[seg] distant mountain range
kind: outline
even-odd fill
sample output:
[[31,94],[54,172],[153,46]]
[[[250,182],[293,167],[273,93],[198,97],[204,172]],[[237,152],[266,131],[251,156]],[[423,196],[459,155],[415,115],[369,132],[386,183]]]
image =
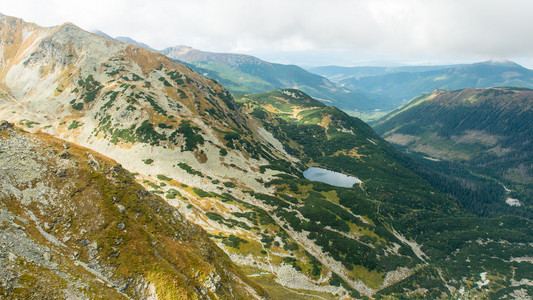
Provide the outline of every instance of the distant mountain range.
[[451,65],[439,65],[435,66],[395,66],[391,67],[371,66],[346,67],[338,66],[323,66],[310,68],[306,69],[311,72],[325,77],[335,82],[350,78],[358,78],[372,76],[377,76],[395,73],[410,72],[422,72],[445,69],[455,67]]
[[152,51],[157,51],[145,43],[139,42],[129,37],[118,36],[114,38],[104,32],[103,32],[99,30],[95,30],[93,33],[109,39],[121,42],[132,45]]
[[450,66],[385,68],[373,67],[350,68],[330,67],[313,68],[313,71],[326,76],[331,79],[336,81],[344,87],[351,90],[360,92],[371,98],[373,97],[380,100],[374,102],[373,109],[390,110],[396,108],[422,93],[430,92],[436,89],[441,89],[451,91],[466,88],[481,88],[511,86],[533,88],[533,71],[523,67],[513,62],[505,61],[488,61],[466,65]]
[[121,42],[137,46],[143,48],[147,50],[153,51],[157,51],[146,44],[138,42],[128,37],[124,37],[121,36],[113,38],[116,39],[114,40]]

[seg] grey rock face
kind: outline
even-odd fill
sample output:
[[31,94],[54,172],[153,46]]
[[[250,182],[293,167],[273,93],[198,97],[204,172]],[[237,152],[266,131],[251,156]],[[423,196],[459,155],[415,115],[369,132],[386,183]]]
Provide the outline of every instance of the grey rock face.
[[123,230],[127,227],[126,226],[124,222],[120,222],[117,226],[118,229]]
[[[6,121],[2,121],[0,124],[0,131],[5,131],[10,129],[13,128],[13,124]],[[0,19],[3,19],[1,18],[5,15],[0,14]]]
[[117,207],[120,213],[125,213],[126,210],[124,206],[120,204],[117,204]]
[[66,177],[66,171],[65,169],[61,169],[57,171],[57,176],[61,178]]
[[64,159],[68,159],[69,158],[69,154],[68,151],[64,151],[60,154],[60,158]]

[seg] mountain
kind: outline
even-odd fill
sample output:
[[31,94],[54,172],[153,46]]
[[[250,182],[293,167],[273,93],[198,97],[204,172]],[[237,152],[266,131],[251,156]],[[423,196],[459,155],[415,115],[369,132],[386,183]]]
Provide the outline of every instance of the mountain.
[[263,290],[248,280],[231,262],[230,258],[212,242],[201,228],[188,222],[179,212],[160,197],[150,193],[134,181],[133,176],[114,161],[86,148],[71,144],[44,134],[31,134],[15,128],[5,121],[0,126],[0,164],[3,170],[0,176],[0,218],[2,222],[0,262],[0,297],[5,298],[111,298],[115,299],[188,297],[195,298],[219,297],[260,298],[265,295]]
[[301,90],[321,101],[328,103],[347,110],[365,109],[372,100],[360,93],[350,91],[336,84],[321,76],[309,72],[295,65],[286,65],[267,62],[252,56],[239,54],[205,52],[187,46],[177,46],[164,49],[160,52],[171,58],[184,62],[203,75],[217,80],[232,93],[256,93],[285,88],[292,88]]
[[374,102],[373,108],[384,110],[391,110],[398,107],[419,94],[430,92],[436,89],[453,90],[468,88],[480,88],[510,86],[533,88],[533,71],[512,62],[487,61],[468,65],[462,65],[444,69],[420,72],[401,72],[374,76],[356,77],[341,80],[337,83],[350,90],[368,94],[380,98],[379,102]]
[[103,32],[99,30],[94,30],[93,33],[108,39],[121,42],[139,47],[147,50],[154,51],[158,52],[157,51],[146,44],[141,42],[139,42],[129,37],[118,36],[114,38]]
[[[419,175],[409,159],[380,137],[365,123],[294,89],[233,96],[218,83],[163,55],[88,33],[71,24],[45,28],[10,17],[1,19],[0,117],[29,131],[46,133],[116,160],[140,184],[152,194],[160,195],[188,221],[202,227],[211,241],[226,253],[237,268],[232,279],[247,278],[239,287],[251,286],[249,292],[275,299],[344,298],[395,298],[496,297],[531,294],[530,269],[531,220],[521,215],[480,216],[463,209],[457,197],[443,194]],[[319,167],[359,179],[352,186],[342,187],[306,179],[303,173],[310,167]],[[138,214],[151,209],[140,206],[124,221],[126,231]],[[143,251],[122,247],[118,258],[136,256]],[[125,274],[137,274],[124,261],[112,265]],[[158,253],[174,253],[172,248],[155,240]],[[104,201],[113,201],[115,188],[108,187]],[[154,287],[158,297],[171,296],[167,289]],[[97,195],[80,190],[80,197],[98,200]],[[134,192],[125,188],[116,192],[134,196]],[[75,207],[78,216],[91,208]],[[203,257],[201,249],[190,247],[191,252]],[[169,209],[156,207],[153,211],[163,214]],[[229,297],[248,299],[248,295],[235,294]],[[136,245],[137,237],[128,241],[128,247]],[[26,218],[20,210],[12,210],[18,217]],[[180,281],[171,281],[176,288],[183,287]],[[131,206],[121,202],[128,214]],[[83,227],[73,222],[72,230]],[[112,231],[109,243],[116,243]],[[212,256],[216,260],[223,261],[223,256]],[[107,165],[103,170],[113,176]],[[46,274],[37,269],[34,274]],[[77,167],[85,167],[83,160]]]
[[522,88],[490,88],[486,89],[467,89],[450,92],[439,90],[417,97],[407,105],[391,113],[375,124],[375,129],[390,142],[400,146],[405,151],[422,155],[427,159],[453,163],[463,166],[477,174],[496,180],[499,185],[504,184],[506,188],[500,187],[499,193],[491,192],[492,196],[500,195],[494,199],[490,196],[485,196],[485,201],[498,201],[500,206],[505,206],[504,198],[518,198],[524,206],[514,210],[531,210],[533,195],[533,153],[532,149],[533,125],[533,90]]
[[115,40],[114,38],[104,32],[99,30],[95,30],[94,32],[93,30],[93,33],[103,37],[111,40]]
[[309,68],[308,71],[325,77],[334,82],[337,82],[345,79],[352,78],[356,79],[361,77],[376,76],[395,73],[410,72],[421,72],[445,69],[453,67],[449,65],[425,66],[418,66],[394,66],[390,67],[372,66],[349,67],[333,66],[324,66]]
[[139,42],[131,38],[127,37],[118,36],[118,37],[113,38],[117,41],[129,44],[152,51],[157,51],[146,44]]

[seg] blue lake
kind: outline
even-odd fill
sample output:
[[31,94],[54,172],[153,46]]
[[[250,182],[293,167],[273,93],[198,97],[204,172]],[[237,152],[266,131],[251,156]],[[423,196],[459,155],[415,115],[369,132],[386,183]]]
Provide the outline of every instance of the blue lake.
[[315,167],[310,167],[309,169],[303,172],[303,176],[307,179],[313,181],[317,181],[321,182],[340,187],[350,188],[357,183],[361,183],[361,180],[355,177],[336,172],[321,168]]

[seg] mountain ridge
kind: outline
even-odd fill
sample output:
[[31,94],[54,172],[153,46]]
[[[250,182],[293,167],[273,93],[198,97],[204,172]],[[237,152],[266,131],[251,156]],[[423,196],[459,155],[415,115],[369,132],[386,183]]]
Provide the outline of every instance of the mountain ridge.
[[309,68],[309,71],[325,77],[335,82],[337,82],[344,79],[383,75],[391,73],[408,72],[416,72],[434,70],[449,68],[451,65],[421,66],[414,65],[412,66],[393,66],[389,67],[379,66],[362,66],[350,67],[330,65],[331,66],[324,66]]
[[143,48],[147,50],[154,51],[158,51],[152,48],[148,45],[144,43],[138,42],[128,37],[118,36],[113,39],[124,43],[130,44]]
[[256,57],[250,55],[229,53],[217,53],[213,52],[203,51],[187,46],[181,45],[177,45],[179,46],[168,47],[159,51],[168,57],[189,63],[197,61],[211,61],[224,64],[235,67],[243,63],[259,64],[263,64],[272,65],[272,63],[267,62]]
[[[250,55],[230,53],[219,53],[203,51],[187,46],[180,45],[159,50],[155,50],[146,44],[138,42],[130,38],[126,37],[120,41],[136,46],[161,53],[184,64],[205,76],[216,80],[233,93],[254,93],[263,92],[285,88],[297,88],[309,93],[316,98],[327,103],[333,103],[348,110],[353,110],[359,108],[365,109],[374,99],[370,99],[361,93],[349,91],[321,76],[311,73],[296,65],[287,65],[268,62]],[[112,38],[101,31],[101,35],[116,41],[120,38]]]
[[338,82],[348,89],[361,91],[365,93],[374,94],[382,97],[382,103],[374,108],[391,110],[400,106],[418,95],[422,93],[430,92],[436,89],[455,90],[466,88],[483,88],[507,86],[511,86],[533,88],[533,71],[523,67],[513,62],[487,61],[466,65],[462,65],[444,69],[421,72],[404,72],[356,78],[344,79]]

